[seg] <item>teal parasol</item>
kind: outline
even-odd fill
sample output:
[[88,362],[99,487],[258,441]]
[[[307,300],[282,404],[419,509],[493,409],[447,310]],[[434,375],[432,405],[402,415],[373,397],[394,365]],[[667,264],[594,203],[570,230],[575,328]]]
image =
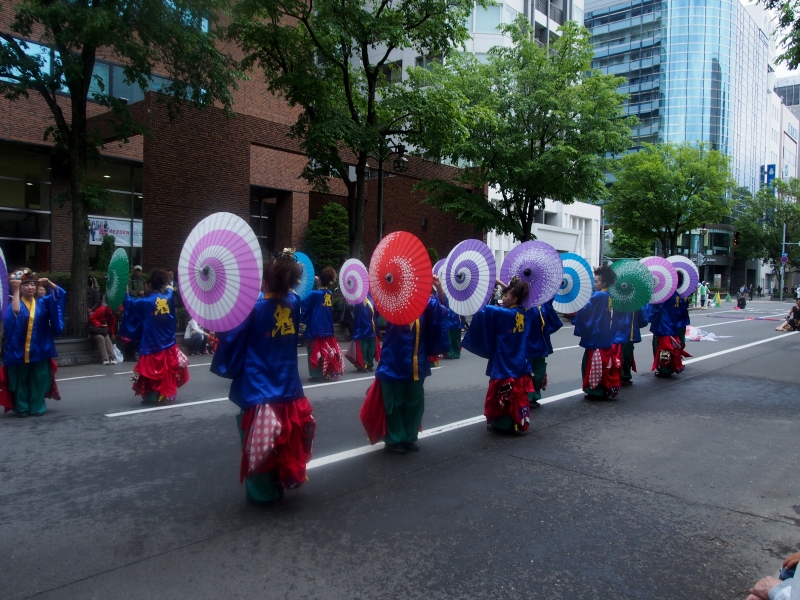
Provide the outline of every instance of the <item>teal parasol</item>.
[[611,297],[613,309],[625,313],[635,312],[649,303],[655,285],[653,277],[647,267],[635,259],[626,259],[613,262],[612,269],[617,276],[616,283],[607,290]]
[[106,301],[108,306],[114,311],[118,310],[125,297],[129,276],[129,260],[126,251],[122,248],[118,248],[113,254],[108,267],[108,280],[106,288]]

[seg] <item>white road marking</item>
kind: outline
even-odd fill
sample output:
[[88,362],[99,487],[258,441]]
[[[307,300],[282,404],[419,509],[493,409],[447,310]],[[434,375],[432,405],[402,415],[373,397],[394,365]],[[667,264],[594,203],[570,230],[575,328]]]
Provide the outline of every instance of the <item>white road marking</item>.
[[73,377],[68,378],[56,379],[56,382],[60,382],[74,380],[90,378],[104,377],[108,375],[106,374],[95,374],[97,375],[92,375]]
[[[105,414],[106,417],[114,417],[131,415],[164,410],[174,409],[224,401],[229,399],[227,397],[190,402],[169,404],[165,405],[114,413]],[[374,375],[367,377],[349,379],[304,386],[304,389],[316,387],[320,387],[361,381],[374,379]],[[441,369],[445,367],[433,367],[432,370]]]

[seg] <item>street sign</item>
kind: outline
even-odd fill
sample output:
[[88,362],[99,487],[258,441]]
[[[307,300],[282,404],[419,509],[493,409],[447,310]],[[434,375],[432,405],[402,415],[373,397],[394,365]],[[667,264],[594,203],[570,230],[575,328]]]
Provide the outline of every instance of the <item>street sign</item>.
[[783,265],[784,264],[788,263],[788,255],[789,254],[786,253],[782,254],[780,261]]

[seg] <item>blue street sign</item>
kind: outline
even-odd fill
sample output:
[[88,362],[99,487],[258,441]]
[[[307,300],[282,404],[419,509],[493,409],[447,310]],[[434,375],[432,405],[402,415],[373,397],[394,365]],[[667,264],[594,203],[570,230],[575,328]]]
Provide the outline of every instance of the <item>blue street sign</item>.
[[767,179],[766,183],[769,184],[775,179],[776,171],[776,165],[774,164],[770,164],[772,165],[767,165]]
[[780,260],[782,264],[784,264],[788,263],[788,253],[783,253]]

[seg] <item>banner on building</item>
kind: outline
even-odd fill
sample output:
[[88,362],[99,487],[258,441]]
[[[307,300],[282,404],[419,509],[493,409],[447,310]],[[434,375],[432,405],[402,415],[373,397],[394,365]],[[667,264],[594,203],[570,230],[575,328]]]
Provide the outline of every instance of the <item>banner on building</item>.
[[101,245],[104,235],[113,235],[115,238],[115,245],[118,247],[142,247],[142,221],[132,221],[128,219],[116,219],[104,217],[95,217],[89,216],[89,245]]

